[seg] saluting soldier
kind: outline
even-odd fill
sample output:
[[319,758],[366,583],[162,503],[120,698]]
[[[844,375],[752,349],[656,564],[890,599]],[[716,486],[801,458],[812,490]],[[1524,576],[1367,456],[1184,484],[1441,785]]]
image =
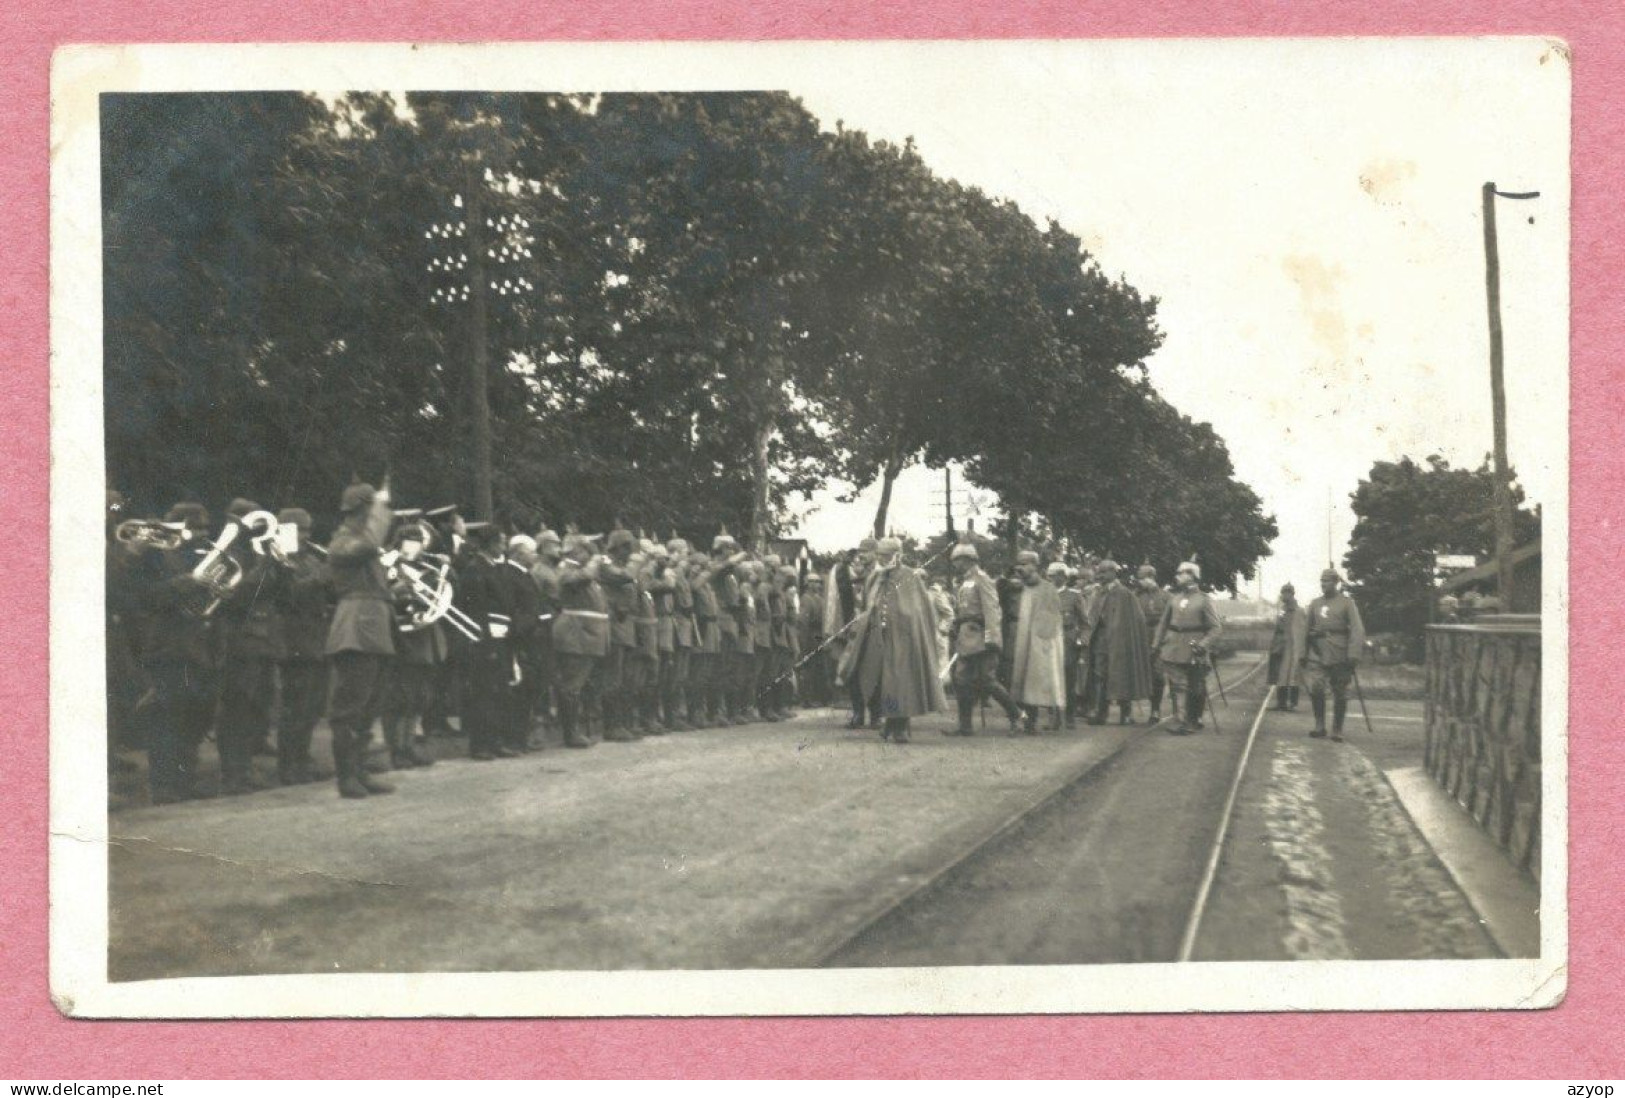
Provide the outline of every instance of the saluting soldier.
[[[1143,613],[1147,638],[1152,637],[1161,621],[1170,597],[1168,592],[1160,586],[1154,564],[1145,563],[1138,568],[1138,590],[1134,593]],[[1150,723],[1158,723],[1161,718],[1162,699],[1166,688],[1166,679],[1161,662],[1152,644],[1150,664],[1151,675],[1150,690]]]
[[531,692],[534,714],[544,736],[552,725],[552,711],[556,674],[553,646],[554,623],[561,609],[558,575],[562,549],[561,537],[553,530],[545,528],[537,534],[537,558],[529,571],[538,593],[537,624],[533,648],[536,663]]
[[592,544],[581,535],[572,533],[563,540],[564,555],[557,572],[560,609],[552,624],[558,712],[567,747],[588,749],[594,742],[585,727],[587,699],[585,693],[596,676],[596,668],[607,656],[609,644],[609,619],[607,598],[598,582]]
[[[1172,595],[1152,641],[1164,665],[1164,673],[1175,695],[1173,706],[1175,712],[1169,732],[1176,735],[1188,735],[1199,730],[1206,699],[1206,678],[1209,667],[1208,650],[1222,632],[1222,623],[1209,598],[1200,590],[1200,569],[1193,561],[1179,564],[1175,579],[1178,590]],[[1179,696],[1184,693],[1184,714],[1179,714]]]
[[1309,605],[1307,626],[1299,653],[1299,662],[1303,665],[1315,719],[1311,738],[1323,738],[1327,735],[1325,703],[1328,686],[1333,696],[1332,739],[1341,743],[1347,707],[1347,691],[1364,648],[1364,627],[1358,607],[1340,588],[1341,579],[1336,570],[1328,568],[1321,575],[1321,595]]
[[608,742],[629,742],[638,738],[634,709],[628,690],[628,662],[637,646],[637,628],[635,620],[640,611],[637,585],[629,564],[636,540],[628,530],[618,528],[611,531],[606,542],[607,559],[600,560],[597,577],[609,602],[609,652],[599,668],[602,677],[596,687],[604,723],[604,739]]
[[658,735],[666,733],[658,712],[658,680],[660,659],[658,611],[647,584],[653,562],[646,550],[632,555],[631,564],[635,578],[637,605],[635,624],[636,645],[629,655],[627,693],[633,714],[633,724],[639,735]]
[[364,483],[347,486],[340,499],[341,522],[328,547],[328,565],[337,602],[325,648],[333,669],[329,714],[339,795],[346,798],[392,793],[395,788],[366,772],[365,760],[373,723],[379,716],[390,663],[395,653],[393,638],[393,598],[381,558],[392,519],[388,481],[378,490]]
[[698,548],[690,551],[688,578],[694,601],[695,644],[690,656],[689,722],[697,728],[715,727],[725,722],[725,704],[722,697],[722,647],[721,614],[710,560]]
[[736,572],[738,564],[742,563],[736,540],[723,529],[713,540],[710,584],[717,604],[720,651],[714,671],[718,678],[720,708],[718,724],[739,725],[749,723],[740,702],[740,683],[751,671],[754,651],[749,647],[751,623],[744,601],[744,591]]
[[974,544],[966,540],[956,545],[950,554],[950,563],[959,576],[954,599],[952,673],[958,712],[958,726],[951,734],[966,736],[975,735],[971,717],[983,697],[992,697],[1006,713],[1011,736],[1020,732],[1020,712],[997,674],[1004,637],[1001,607],[994,580],[979,566],[979,554]]
[[689,546],[683,539],[674,537],[665,546],[666,556],[657,575],[664,601],[656,610],[664,612],[664,627],[668,632],[670,645],[662,648],[660,688],[666,726],[673,731],[691,730],[689,688],[692,671],[692,654],[695,643],[694,595],[688,576]]
[[331,591],[326,562],[309,541],[313,517],[304,508],[290,507],[278,512],[278,522],[292,524],[298,532],[298,549],[289,556],[283,623],[284,648],[279,668],[281,695],[277,734],[278,778],[283,786],[325,779],[329,775],[317,773],[310,751],[313,733],[327,703],[328,677],[325,649],[331,618]]

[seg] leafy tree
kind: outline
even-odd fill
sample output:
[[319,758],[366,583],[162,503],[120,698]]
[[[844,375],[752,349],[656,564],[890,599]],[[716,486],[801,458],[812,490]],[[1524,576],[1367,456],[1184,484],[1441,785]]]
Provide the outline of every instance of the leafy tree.
[[[1395,462],[1378,461],[1350,498],[1357,519],[1343,563],[1352,582],[1358,585],[1363,611],[1372,629],[1403,632],[1418,639],[1429,618],[1434,594],[1434,554],[1471,554],[1484,561],[1494,550],[1494,476],[1487,460],[1476,469],[1454,468],[1438,455],[1429,455],[1422,465],[1407,457]],[[1539,535],[1540,511],[1524,509],[1522,491],[1514,488],[1516,542],[1520,545]]]

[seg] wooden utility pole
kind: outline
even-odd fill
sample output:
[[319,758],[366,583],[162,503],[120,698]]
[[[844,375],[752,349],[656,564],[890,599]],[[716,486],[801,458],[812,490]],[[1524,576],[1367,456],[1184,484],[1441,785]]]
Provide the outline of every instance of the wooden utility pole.
[[947,539],[952,544],[956,539],[956,534],[953,514],[952,499],[952,482],[951,467],[945,467],[944,471],[945,477],[945,490],[946,529]]
[[476,160],[467,173],[464,199],[464,213],[467,226],[470,289],[469,410],[473,446],[474,506],[476,520],[489,521],[493,515],[492,446],[489,395],[487,312],[488,281],[486,259],[489,236],[486,232],[484,204],[480,197],[484,187],[483,166]]
[[1506,403],[1503,369],[1503,342],[1500,309],[1499,268],[1495,203],[1497,197],[1522,200],[1539,197],[1539,192],[1499,192],[1493,182],[1486,182],[1482,189],[1492,406],[1495,522],[1495,550],[1498,568],[1497,588],[1503,613],[1513,611],[1515,578],[1512,557],[1514,546],[1514,513],[1507,445]]

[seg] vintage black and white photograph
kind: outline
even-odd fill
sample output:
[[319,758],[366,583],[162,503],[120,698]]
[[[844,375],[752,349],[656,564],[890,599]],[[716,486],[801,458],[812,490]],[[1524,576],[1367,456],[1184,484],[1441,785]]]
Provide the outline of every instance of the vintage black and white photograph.
[[1565,987],[1569,59],[1559,41],[1516,39],[78,48],[57,54],[53,151],[53,989],[68,1012],[99,1016],[745,1014],[1552,1006]]

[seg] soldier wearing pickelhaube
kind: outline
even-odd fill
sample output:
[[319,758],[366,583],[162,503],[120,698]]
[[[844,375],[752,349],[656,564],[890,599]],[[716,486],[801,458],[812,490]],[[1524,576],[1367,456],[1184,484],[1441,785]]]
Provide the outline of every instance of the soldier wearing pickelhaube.
[[377,490],[364,483],[346,487],[340,501],[341,521],[327,548],[328,566],[337,603],[325,647],[332,666],[332,690],[328,704],[339,795],[350,799],[393,792],[393,786],[373,778],[364,768],[373,723],[379,716],[391,660],[395,653],[393,638],[393,598],[381,558],[392,519],[388,484]]
[[797,588],[798,573],[794,566],[781,563],[777,569],[775,592],[779,613],[775,621],[774,649],[775,677],[771,701],[780,717],[788,719],[796,700],[796,671],[798,666],[800,598]]
[[[1143,612],[1147,637],[1153,637],[1169,602],[1170,595],[1159,584],[1155,566],[1149,563],[1139,566],[1135,596]],[[1161,660],[1157,657],[1153,646],[1151,665],[1150,723],[1160,722],[1162,701],[1166,688],[1166,679]]]
[[609,742],[629,742],[638,738],[633,701],[628,695],[628,663],[638,642],[636,619],[640,612],[639,592],[630,566],[635,540],[629,530],[615,528],[609,535],[606,543],[607,561],[600,561],[598,579],[609,602],[609,652],[600,667],[601,677],[597,689],[604,722],[604,739]]
[[751,686],[746,702],[763,721],[777,721],[782,719],[774,708],[771,698],[776,670],[775,625],[773,607],[775,599],[773,564],[777,558],[771,556],[750,563],[750,592],[754,607],[752,637],[755,657]]
[[746,606],[740,581],[735,573],[739,555],[737,541],[723,529],[713,540],[710,585],[717,604],[720,651],[715,671],[719,679],[720,702],[719,723],[737,725],[748,723],[740,695],[749,687],[742,685],[753,669],[753,649],[750,645],[750,618],[745,615],[754,609]]
[[534,539],[522,534],[508,538],[501,576],[507,588],[512,617],[509,641],[511,661],[506,710],[502,735],[504,745],[515,754],[524,754],[534,750],[531,734],[535,707],[535,680],[538,661],[537,637],[543,630],[539,619],[541,596],[530,571],[537,559]]
[[[866,609],[866,593],[868,577],[874,569],[878,547],[878,539],[866,536],[859,543],[856,556],[848,565],[848,576],[852,585],[851,598],[852,614],[845,615],[845,593],[842,602],[846,640],[842,647],[841,659],[845,657],[845,649],[851,645],[860,626],[857,622]],[[847,682],[852,715],[847,724],[848,729],[878,727],[882,718],[876,707],[870,704],[872,700],[864,696],[860,677],[852,675]]]
[[952,675],[958,712],[958,724],[952,735],[969,736],[974,735],[973,714],[983,698],[992,698],[1004,711],[1012,735],[1019,731],[1021,713],[997,674],[1001,650],[1004,644],[1003,617],[994,580],[980,567],[978,550],[968,539],[956,544],[950,554],[950,561],[958,577],[955,592],[952,631]]
[[1326,737],[1326,696],[1329,690],[1333,698],[1331,739],[1342,742],[1347,706],[1347,691],[1363,653],[1365,637],[1363,623],[1357,605],[1340,589],[1341,578],[1335,569],[1328,568],[1321,575],[1321,596],[1312,601],[1307,612],[1307,627],[1299,651],[1299,662],[1303,667],[1315,720],[1311,738]]
[[560,609],[552,624],[555,679],[559,720],[568,748],[588,748],[594,743],[585,726],[591,699],[586,693],[597,676],[597,667],[606,659],[609,646],[609,605],[598,580],[591,541],[573,532],[563,539],[564,556],[557,569]]
[[631,555],[630,566],[635,578],[638,606],[635,616],[636,645],[629,655],[626,691],[634,716],[634,725],[639,735],[662,735],[666,730],[658,715],[658,679],[660,659],[660,627],[658,610],[648,586],[654,563],[651,553],[652,543],[643,542],[643,548]]
[[689,720],[689,691],[692,655],[696,640],[694,593],[688,575],[689,546],[683,539],[674,537],[665,545],[666,557],[656,576],[660,591],[657,613],[663,614],[660,684],[663,714],[666,725],[671,731],[686,731],[692,727]]
[[702,552],[695,548],[689,552],[687,577],[693,598],[694,646],[691,652],[688,697],[688,721],[696,728],[713,727],[725,721],[725,706],[721,696],[722,686],[721,662],[723,655],[719,602],[714,585],[711,560]]
[[799,675],[802,705],[813,707],[823,707],[831,704],[830,687],[830,654],[826,647],[825,623],[827,614],[823,578],[814,572],[806,578],[806,588],[801,597],[798,619]]
[[[1175,696],[1170,734],[1185,735],[1198,731],[1206,702],[1206,680],[1210,665],[1208,653],[1222,631],[1222,623],[1210,600],[1200,587],[1200,568],[1195,562],[1183,562],[1176,572],[1176,585],[1153,639],[1170,686]],[[1178,701],[1183,695],[1184,711],[1180,715]]]

